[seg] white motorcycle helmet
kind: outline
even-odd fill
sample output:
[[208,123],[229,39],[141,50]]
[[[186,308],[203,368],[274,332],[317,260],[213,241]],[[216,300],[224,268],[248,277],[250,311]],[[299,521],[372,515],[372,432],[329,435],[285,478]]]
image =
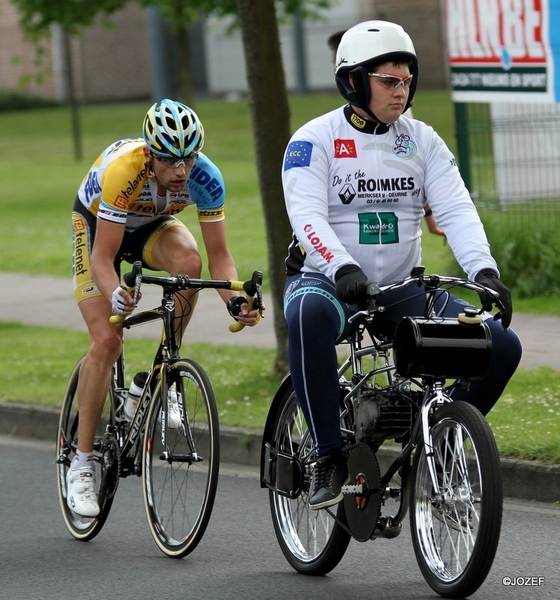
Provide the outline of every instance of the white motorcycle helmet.
[[[375,67],[383,63],[404,61],[410,63],[410,71],[413,76],[405,111],[412,105],[418,81],[418,61],[411,38],[400,25],[382,20],[373,20],[358,24],[346,31],[343,35],[337,50],[335,66],[335,80],[340,93],[350,104],[360,107],[373,117],[369,109],[371,94],[368,73]],[[352,75],[353,86],[349,82]]]

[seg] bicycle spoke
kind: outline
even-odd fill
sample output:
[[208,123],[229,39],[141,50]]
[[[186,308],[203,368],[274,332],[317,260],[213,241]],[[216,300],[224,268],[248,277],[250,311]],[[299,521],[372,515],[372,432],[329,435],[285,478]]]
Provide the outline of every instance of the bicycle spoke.
[[162,409],[166,400],[162,395],[162,386],[160,382],[148,415],[143,454],[144,465],[143,474],[145,507],[152,536],[161,550],[169,556],[181,557],[191,552],[202,538],[211,514],[217,486],[219,462],[219,438],[217,409],[209,381],[202,368],[193,361],[181,359],[175,362],[168,375],[168,383],[175,383],[182,410],[181,424],[175,428],[168,426],[162,431],[164,423]]

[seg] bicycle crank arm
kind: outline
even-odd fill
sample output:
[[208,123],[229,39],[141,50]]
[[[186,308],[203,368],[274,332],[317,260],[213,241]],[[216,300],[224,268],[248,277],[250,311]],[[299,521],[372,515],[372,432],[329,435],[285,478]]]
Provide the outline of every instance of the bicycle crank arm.
[[341,490],[344,495],[363,496],[367,491],[367,486],[361,485],[343,485]]

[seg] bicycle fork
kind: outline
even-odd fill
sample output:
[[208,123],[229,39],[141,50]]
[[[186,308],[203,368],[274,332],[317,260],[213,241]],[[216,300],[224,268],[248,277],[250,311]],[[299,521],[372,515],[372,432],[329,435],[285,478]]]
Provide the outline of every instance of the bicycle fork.
[[429,422],[429,418],[433,407],[451,401],[443,391],[443,387],[440,382],[436,382],[433,387],[433,394],[421,407],[420,412],[422,435],[422,443],[424,447],[428,468],[435,495],[440,495],[440,485],[438,480],[435,462],[435,450],[432,438]]
[[191,465],[204,460],[198,453],[188,417],[184,404],[185,399],[182,388],[178,381],[174,382],[176,386],[177,399],[181,418],[181,426],[190,451],[189,454],[179,454],[169,451],[167,442],[168,432],[168,422],[169,398],[168,400],[170,382],[166,371],[162,368],[162,390],[167,390],[166,395],[162,394],[161,421],[161,434],[162,452],[159,458],[170,464],[174,462],[185,462]]

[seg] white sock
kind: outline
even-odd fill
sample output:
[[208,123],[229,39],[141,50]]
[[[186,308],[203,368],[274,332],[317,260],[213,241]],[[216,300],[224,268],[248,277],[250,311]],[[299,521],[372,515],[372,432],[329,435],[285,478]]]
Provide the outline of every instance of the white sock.
[[76,470],[87,466],[90,467],[94,466],[94,456],[93,451],[87,452],[81,452],[77,449],[76,455],[73,460],[71,465],[71,469]]

